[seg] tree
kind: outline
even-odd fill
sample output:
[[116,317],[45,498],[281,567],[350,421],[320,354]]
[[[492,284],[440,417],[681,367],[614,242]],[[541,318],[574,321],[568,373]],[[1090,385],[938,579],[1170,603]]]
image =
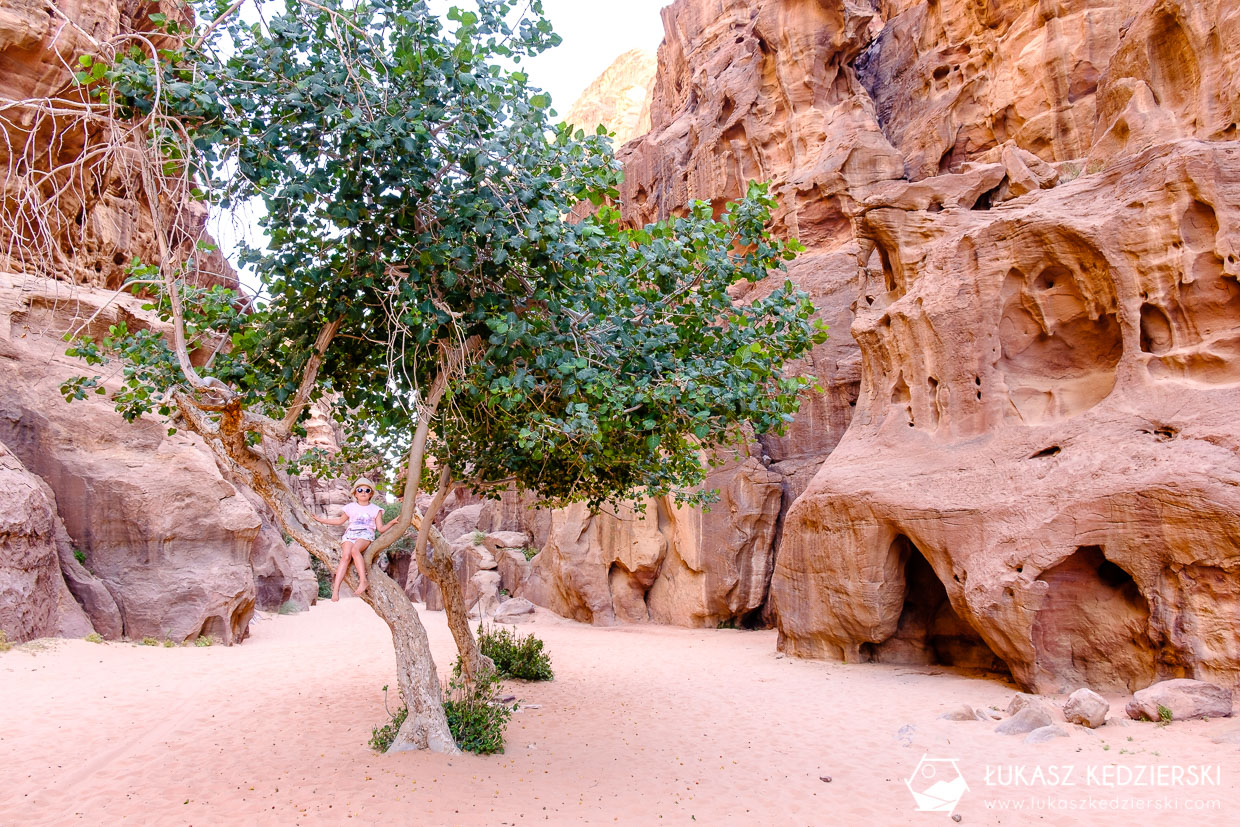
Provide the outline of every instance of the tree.
[[[519,16],[506,0],[482,0],[475,11],[450,11],[447,26],[416,0],[293,0],[255,24],[236,14],[239,3],[199,6],[206,23],[195,29],[165,19],[162,45],[85,57],[80,81],[111,116],[141,127],[145,186],[172,219],[203,198],[226,207],[248,198],[262,198],[269,245],[242,255],[264,284],[262,300],[249,306],[228,290],[188,285],[200,249],[171,239],[161,241],[159,262],[135,269],[139,282],[158,284],[152,304],[172,324],[172,337],[118,327],[101,341],[79,340],[73,351],[91,363],[121,359],[125,386],[111,395],[126,418],[159,412],[204,438],[220,462],[270,504],[283,530],[325,563],[334,564],[335,540],[316,527],[290,489],[275,447],[295,434],[310,402],[327,391],[343,396],[351,434],[374,455],[404,458],[401,519],[368,550],[368,561],[416,525],[415,560],[442,588],[450,624],[467,672],[483,665],[468,627],[448,545],[431,523],[454,480],[485,493],[516,485],[555,505],[581,500],[596,506],[646,493],[705,504],[703,456],[744,437],[742,423],[761,434],[787,423],[808,380],[783,375],[782,366],[826,337],[807,299],[788,282],[746,305],[733,300],[729,287],[766,278],[799,250],[797,242],[772,239],[768,227],[773,201],[759,184],[717,217],[705,202],[654,226],[627,227],[615,203],[620,172],[605,136],[551,126],[550,102],[518,68],[521,60],[557,42],[536,0]],[[366,600],[391,628],[408,715],[393,748],[452,749],[424,629],[400,586],[376,569]],[[97,377],[80,377],[62,388],[69,400],[103,388]],[[426,514],[414,505],[423,484],[435,493]]]

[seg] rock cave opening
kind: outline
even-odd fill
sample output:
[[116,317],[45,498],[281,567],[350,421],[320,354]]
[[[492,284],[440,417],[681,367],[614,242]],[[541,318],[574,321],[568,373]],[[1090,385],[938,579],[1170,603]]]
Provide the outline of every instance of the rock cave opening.
[[973,627],[955,612],[948,597],[945,587],[920,549],[904,535],[897,535],[889,552],[897,557],[904,581],[904,601],[896,632],[888,639],[879,643],[864,644],[861,648],[863,657],[873,662],[895,664],[944,665],[1009,674],[1007,666],[989,647]]
[[1037,669],[1067,691],[1084,685],[1099,691],[1132,691],[1149,685],[1156,676],[1156,651],[1149,635],[1150,607],[1130,573],[1106,557],[1101,546],[1090,545],[1080,547],[1064,560],[1043,572],[1037,580],[1047,584],[1047,590],[1035,618],[1032,633]]

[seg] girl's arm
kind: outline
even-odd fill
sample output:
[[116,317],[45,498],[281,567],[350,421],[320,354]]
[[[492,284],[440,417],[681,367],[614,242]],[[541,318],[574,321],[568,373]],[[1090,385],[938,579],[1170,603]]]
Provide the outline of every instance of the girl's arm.
[[390,522],[384,523],[382,508],[375,518],[377,532],[381,534],[389,527],[397,522],[399,518],[399,515],[395,516]]
[[349,516],[343,513],[333,518],[325,518],[312,514],[313,519],[320,523],[330,525],[342,525],[349,521]]

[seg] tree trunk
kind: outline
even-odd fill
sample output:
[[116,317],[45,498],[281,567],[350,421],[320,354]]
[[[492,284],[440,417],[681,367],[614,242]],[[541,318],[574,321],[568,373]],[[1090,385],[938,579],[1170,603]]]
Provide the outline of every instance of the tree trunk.
[[441,589],[448,625],[461,656],[466,675],[471,680],[481,670],[494,668],[493,662],[482,654],[470,629],[462,586],[456,573],[451,545],[433,525],[430,530],[431,553],[423,555],[427,560],[417,559],[418,567]]
[[[362,597],[390,628],[395,652],[398,682],[408,715],[389,751],[424,749],[453,754],[459,752],[448,727],[442,703],[442,693],[426,633],[411,602],[397,583],[377,568],[368,568],[369,589]],[[176,400],[189,428],[202,437],[217,459],[269,505],[282,531],[334,571],[339,563],[338,540],[313,527],[308,513],[300,501],[281,480],[267,456],[246,444],[245,433],[239,426],[239,404],[227,405],[218,424],[211,421],[190,397],[177,393]],[[354,589],[358,581],[351,569],[347,582]]]
[[451,754],[460,752],[449,730],[442,703],[442,692],[430,652],[428,638],[413,606],[398,584],[380,570],[374,568],[370,574],[367,601],[389,627],[395,649],[398,681],[408,714],[388,752],[422,749]]

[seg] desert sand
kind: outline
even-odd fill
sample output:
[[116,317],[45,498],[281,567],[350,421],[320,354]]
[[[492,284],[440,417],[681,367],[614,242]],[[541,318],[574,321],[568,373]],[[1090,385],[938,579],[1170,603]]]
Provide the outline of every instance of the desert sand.
[[[1240,815],[1238,743],[1214,743],[1240,728],[1236,719],[1157,724],[1114,721],[1093,732],[1060,722],[1069,735],[1040,745],[994,733],[994,723],[940,720],[941,713],[962,705],[1005,708],[1016,689],[1003,681],[937,667],[856,665],[788,659],[776,653],[774,631],[690,630],[650,625],[591,628],[544,613],[517,628],[545,639],[557,673],[554,683],[509,685],[525,706],[513,716],[502,756],[377,755],[366,746],[373,726],[386,720],[382,687],[396,682],[387,628],[360,600],[348,599],[292,616],[262,616],[242,646],[168,648],[71,640],[40,640],[0,655],[0,820],[5,824],[331,824],[349,821],[431,825],[599,824],[930,825],[951,823],[946,812],[918,812],[906,782],[923,758],[955,760],[968,786],[954,811],[965,824],[1234,824]],[[1200,786],[1106,785],[1120,780],[1114,767],[1211,766]],[[422,612],[442,674],[453,648],[442,613]],[[1122,718],[1123,697],[1114,696],[1111,714]]]

